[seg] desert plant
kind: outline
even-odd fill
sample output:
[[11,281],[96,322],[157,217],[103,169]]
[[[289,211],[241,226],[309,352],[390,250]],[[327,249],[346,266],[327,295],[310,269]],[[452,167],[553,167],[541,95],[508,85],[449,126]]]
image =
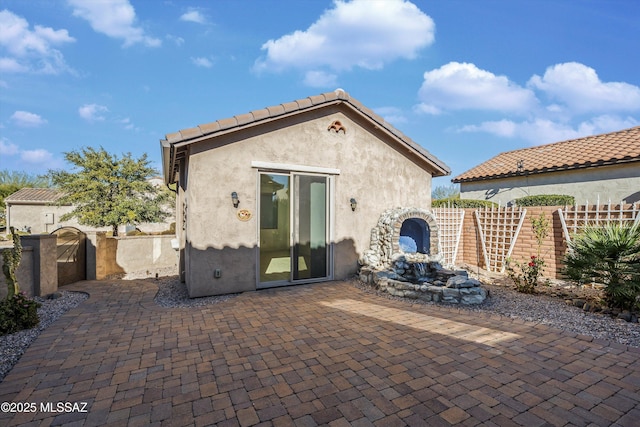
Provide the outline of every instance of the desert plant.
[[615,223],[610,223],[602,226],[589,226],[582,232],[574,236],[569,244],[568,251],[564,260],[564,273],[580,285],[589,282],[595,282],[605,285],[604,292],[604,300],[610,308],[633,309],[640,308],[640,223],[632,226]]
[[12,334],[21,330],[33,328],[39,324],[39,318],[36,310],[42,305],[38,302],[28,298],[22,291],[0,302],[0,335]]
[[11,298],[19,293],[19,287],[16,272],[21,260],[22,254],[22,249],[20,237],[15,231],[13,227],[10,227],[10,231],[13,239],[13,248],[5,249],[2,254],[4,263],[2,269],[5,276],[8,290],[7,299]]

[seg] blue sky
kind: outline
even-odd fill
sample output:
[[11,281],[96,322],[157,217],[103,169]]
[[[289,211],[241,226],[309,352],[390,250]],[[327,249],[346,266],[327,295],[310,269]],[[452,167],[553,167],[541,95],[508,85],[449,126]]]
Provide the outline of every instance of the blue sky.
[[0,0],[0,168],[39,174],[65,165],[63,152],[86,146],[101,146],[114,153],[148,154],[154,166],[160,167],[159,140],[169,133],[268,106],[342,88],[450,166],[453,175],[435,180],[434,185],[448,185],[451,178],[503,151],[640,126],[640,2],[633,0],[482,0],[447,0],[257,1],[47,0]]

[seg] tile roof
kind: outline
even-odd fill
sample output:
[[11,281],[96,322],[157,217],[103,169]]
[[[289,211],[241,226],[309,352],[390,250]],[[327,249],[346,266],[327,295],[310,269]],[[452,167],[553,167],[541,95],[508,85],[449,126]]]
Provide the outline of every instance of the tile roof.
[[[591,136],[502,153],[459,175],[451,180],[455,183],[466,182],[508,177],[519,175],[523,173],[532,174],[593,167],[633,162],[640,162],[640,126],[605,134]],[[522,162],[522,170],[518,171],[518,162]]]
[[24,203],[28,202],[40,204],[53,203],[64,195],[57,190],[48,188],[23,188],[5,198],[5,202],[12,203]]
[[[434,171],[433,176],[442,176],[450,174],[450,169],[446,164],[387,122],[381,117],[365,106],[342,89],[337,90],[253,111],[247,113],[186,129],[173,133],[167,134],[161,144],[163,151],[163,166],[165,170],[165,180],[169,179],[171,171],[177,172],[177,156],[184,155],[180,153],[180,148],[186,145],[221,134],[270,121],[327,105],[343,103],[348,105],[410,148],[412,152],[430,164]],[[170,154],[170,159],[164,158]]]

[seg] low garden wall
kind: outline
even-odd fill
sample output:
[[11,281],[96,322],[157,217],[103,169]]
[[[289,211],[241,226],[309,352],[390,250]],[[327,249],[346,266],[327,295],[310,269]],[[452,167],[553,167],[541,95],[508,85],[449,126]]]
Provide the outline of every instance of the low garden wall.
[[[16,272],[16,277],[21,291],[26,293],[29,297],[38,296],[44,296],[57,291],[58,287],[57,264],[56,260],[57,256],[56,237],[49,235],[26,235],[21,237],[22,253],[21,261]],[[7,287],[5,275],[0,273],[0,298],[6,298],[7,294]],[[0,266],[4,265],[4,259],[1,254],[4,250],[11,250],[11,246],[0,248]]]
[[107,237],[105,232],[88,233],[87,237],[89,241],[87,259],[87,279],[101,280],[109,278],[140,278],[173,275],[177,274],[178,257],[177,251],[172,248],[171,240],[176,238],[172,235],[155,235],[135,236]]

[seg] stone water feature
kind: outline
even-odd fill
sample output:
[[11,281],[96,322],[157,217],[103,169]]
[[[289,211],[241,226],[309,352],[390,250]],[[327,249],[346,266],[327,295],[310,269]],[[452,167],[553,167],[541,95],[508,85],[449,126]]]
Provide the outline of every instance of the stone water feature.
[[383,212],[376,226],[372,229],[370,249],[365,251],[360,263],[359,277],[361,281],[373,285],[379,289],[395,296],[438,302],[461,304],[480,304],[487,298],[487,292],[478,280],[468,277],[467,271],[443,268],[440,242],[438,232],[438,226],[432,213],[428,210],[415,208],[395,208]]

